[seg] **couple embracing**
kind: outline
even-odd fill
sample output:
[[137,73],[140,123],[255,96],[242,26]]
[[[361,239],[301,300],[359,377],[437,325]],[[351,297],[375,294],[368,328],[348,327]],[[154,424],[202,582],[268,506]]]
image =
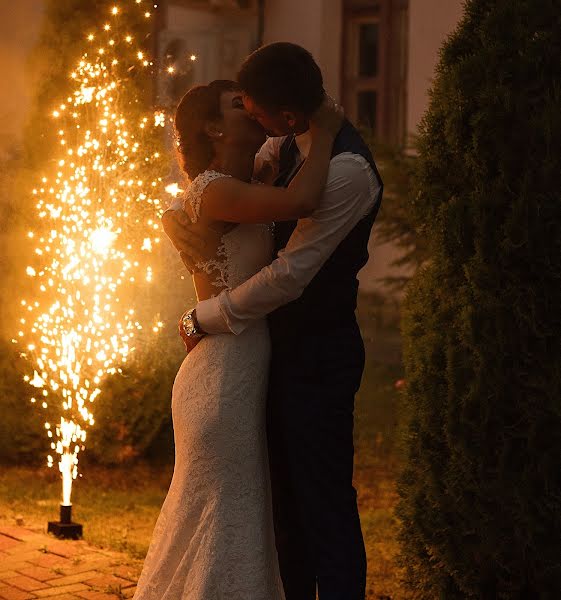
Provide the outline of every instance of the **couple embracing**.
[[365,600],[366,558],[353,483],[353,409],[364,366],[364,347],[355,316],[359,270],[366,264],[369,235],[381,202],[383,185],[371,154],[361,136],[324,92],[321,72],[310,53],[295,44],[275,43],[255,51],[242,65],[237,82],[217,81],[190,89],[176,108],[175,125],[180,164],[191,181],[184,198],[163,215],[164,229],[193,275],[199,303],[181,317],[180,330],[188,352],[175,379],[172,397],[175,456],[173,478],[155,527],[134,600],[314,600],[318,592],[320,600]]

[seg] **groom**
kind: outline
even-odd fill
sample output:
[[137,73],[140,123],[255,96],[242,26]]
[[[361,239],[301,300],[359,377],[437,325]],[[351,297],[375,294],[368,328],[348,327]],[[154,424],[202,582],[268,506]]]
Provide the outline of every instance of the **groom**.
[[[364,366],[364,346],[355,316],[358,283],[356,275],[368,260],[367,244],[381,202],[383,185],[370,151],[354,127],[346,120],[334,143],[327,184],[319,206],[310,218],[275,224],[275,261],[237,288],[197,304],[195,314],[200,328],[207,333],[240,333],[251,321],[268,315],[272,350],[267,416],[267,426],[276,542],[286,600],[316,600],[316,585],[320,600],[365,600],[366,558],[353,482],[353,414],[355,394],[359,387]],[[256,165],[273,164],[279,169],[275,185],[287,186],[305,159],[310,148],[309,119],[324,99],[322,74],[309,51],[291,43],[276,43],[258,49],[246,59],[238,75],[247,111],[263,125],[270,137],[256,158]],[[164,217],[164,228],[189,267],[192,263],[189,258],[199,253],[191,241],[177,213],[169,210]]]

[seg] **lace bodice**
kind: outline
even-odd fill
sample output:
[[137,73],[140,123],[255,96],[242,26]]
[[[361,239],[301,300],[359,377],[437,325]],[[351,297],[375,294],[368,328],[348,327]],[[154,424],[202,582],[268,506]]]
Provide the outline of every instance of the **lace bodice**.
[[[210,276],[216,277],[211,283],[218,288],[233,289],[251,277],[271,261],[273,249],[273,225],[263,224],[239,224],[230,231],[222,235],[220,244],[215,258],[204,262],[200,262],[195,265]],[[186,193],[184,205],[188,203],[193,212],[192,222],[196,223],[200,218],[203,193],[208,184],[217,179],[231,176],[211,170],[207,170],[200,174],[193,180]]]
[[187,203],[191,206],[193,213],[193,217],[190,217],[192,222],[196,223],[200,218],[200,210],[202,198],[202,195],[207,186],[213,181],[220,178],[228,178],[232,176],[212,170],[206,170],[193,179],[187,190],[183,204],[184,208]]

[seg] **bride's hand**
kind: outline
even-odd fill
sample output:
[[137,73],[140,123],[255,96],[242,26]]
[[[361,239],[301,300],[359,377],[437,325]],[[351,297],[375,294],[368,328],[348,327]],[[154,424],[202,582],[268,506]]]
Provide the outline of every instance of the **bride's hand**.
[[326,94],[322,103],[310,119],[310,128],[312,136],[320,131],[328,134],[334,138],[341,128],[344,118],[344,111],[342,107],[336,103],[330,96]]
[[179,334],[184,344],[185,350],[188,355],[196,346],[200,341],[203,337],[187,336],[183,327],[183,319],[181,318],[178,324],[178,328]]

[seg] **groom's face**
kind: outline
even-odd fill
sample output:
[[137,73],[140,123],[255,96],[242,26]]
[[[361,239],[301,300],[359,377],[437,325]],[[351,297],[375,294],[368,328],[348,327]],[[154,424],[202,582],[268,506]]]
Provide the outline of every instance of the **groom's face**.
[[264,128],[267,135],[277,137],[287,135],[294,132],[294,127],[295,121],[293,115],[288,111],[281,111],[271,112],[256,103],[250,96],[243,94],[243,103],[247,113],[255,119]]

